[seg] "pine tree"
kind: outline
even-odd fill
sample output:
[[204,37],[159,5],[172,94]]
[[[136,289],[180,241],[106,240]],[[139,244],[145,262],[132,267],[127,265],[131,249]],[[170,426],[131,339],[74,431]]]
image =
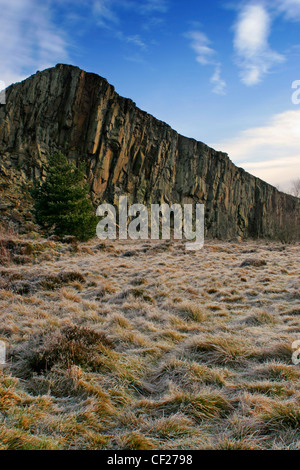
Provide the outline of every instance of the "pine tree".
[[59,236],[72,235],[81,241],[86,241],[96,235],[96,227],[98,220],[91,202],[88,198],[89,189],[85,181],[84,167],[77,168],[61,153],[56,153],[49,158],[47,169],[47,174],[45,180],[39,187],[35,187],[33,194],[35,201],[34,207],[37,223],[48,232]]

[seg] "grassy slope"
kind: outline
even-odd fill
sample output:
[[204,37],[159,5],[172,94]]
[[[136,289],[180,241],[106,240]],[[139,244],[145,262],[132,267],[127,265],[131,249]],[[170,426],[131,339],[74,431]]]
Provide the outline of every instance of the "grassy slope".
[[300,307],[299,277],[300,273],[300,246],[260,242],[234,243],[208,242],[201,252],[187,253],[182,244],[131,242],[104,244],[94,240],[78,247],[51,242],[18,242],[17,265],[11,263],[12,257],[2,245],[2,258],[4,266],[0,266],[0,338],[8,341],[11,366],[0,372],[0,449],[275,449],[300,449],[300,368],[291,363],[293,341],[300,339],[299,323]]

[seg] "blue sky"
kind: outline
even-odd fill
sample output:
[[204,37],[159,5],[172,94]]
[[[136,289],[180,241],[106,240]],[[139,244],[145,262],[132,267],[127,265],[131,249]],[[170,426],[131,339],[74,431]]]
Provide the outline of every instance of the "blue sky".
[[204,142],[217,149],[227,152],[233,162],[265,180],[286,190],[292,180],[300,177],[300,104],[292,103],[292,94],[298,91],[292,88],[292,83],[300,79],[299,61],[300,55],[300,0],[221,1],[183,0],[28,0],[0,0],[0,80],[7,85],[25,78],[39,70],[61,63],[69,63],[105,77],[121,95],[132,99],[143,109],[169,124],[180,133]]

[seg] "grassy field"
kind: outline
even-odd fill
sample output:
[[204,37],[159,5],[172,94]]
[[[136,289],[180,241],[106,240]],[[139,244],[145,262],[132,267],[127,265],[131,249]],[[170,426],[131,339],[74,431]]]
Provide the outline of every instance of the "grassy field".
[[155,242],[129,242],[103,243],[96,239],[86,244],[21,238],[13,234],[3,235],[0,244],[0,339],[8,343],[8,365],[0,371],[0,449],[300,449],[300,366],[292,363],[292,343],[300,338],[300,245],[286,245],[264,241],[230,243],[207,241],[204,249],[198,252],[186,252],[183,243]]

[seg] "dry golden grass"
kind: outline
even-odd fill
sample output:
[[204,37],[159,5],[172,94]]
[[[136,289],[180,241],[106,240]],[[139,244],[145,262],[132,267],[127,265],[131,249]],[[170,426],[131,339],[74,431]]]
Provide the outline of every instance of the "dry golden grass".
[[7,366],[0,371],[0,450],[9,449],[231,449],[235,450],[276,449],[300,449],[300,367],[292,363],[292,343],[300,338],[299,280],[300,276],[300,246],[266,242],[221,243],[209,241],[201,252],[186,252],[183,243],[153,242],[132,242],[100,243],[96,240],[80,245],[25,238],[8,231],[0,234],[0,337],[9,345]]

